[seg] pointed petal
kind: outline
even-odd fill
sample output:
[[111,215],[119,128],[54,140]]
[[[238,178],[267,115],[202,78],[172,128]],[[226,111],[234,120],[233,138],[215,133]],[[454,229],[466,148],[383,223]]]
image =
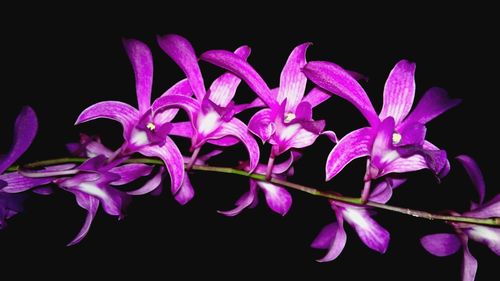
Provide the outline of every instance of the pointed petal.
[[403,173],[417,171],[423,169],[427,169],[428,167],[427,162],[423,156],[417,154],[412,156],[405,158],[400,157],[391,162],[384,167],[383,170],[379,171],[378,178],[388,174],[393,173]]
[[190,201],[194,196],[195,195],[195,191],[194,190],[187,174],[185,174],[185,177],[182,185],[178,192],[176,193],[174,198],[179,204],[184,205]]
[[338,225],[336,222],[327,225],[323,227],[319,234],[316,237],[311,244],[312,249],[313,248],[320,249],[328,249],[332,243],[335,237],[337,231]]
[[193,136],[193,127],[191,122],[189,121],[184,121],[186,122],[169,123],[171,124],[171,128],[169,132],[169,135],[182,136],[180,137],[192,138]]
[[[233,98],[235,94],[237,88],[241,81],[241,79],[235,75],[231,73],[227,72],[219,77],[214,81],[210,87],[210,100],[219,106],[226,107]],[[243,46],[238,48],[234,53],[244,60],[246,60],[250,54],[251,50],[248,46]]]
[[197,100],[187,96],[180,95],[176,95],[172,94],[173,95],[169,95],[163,96],[155,100],[152,106],[152,110],[155,115],[163,111],[164,110],[168,110],[168,108],[181,108],[185,110],[190,120],[194,120],[195,115],[200,109],[200,105]]
[[201,59],[208,62],[225,69],[231,72],[244,80],[253,91],[270,107],[275,107],[278,105],[272,96],[271,91],[262,78],[249,63],[237,55],[231,52],[223,50],[212,50],[206,52],[201,55]]
[[34,178],[26,177],[17,172],[13,172],[11,173],[7,173],[0,176],[0,181],[4,181],[7,185],[0,189],[0,192],[13,193],[17,193],[29,190],[33,188],[51,183],[55,179],[50,177],[38,178]]
[[440,257],[448,256],[457,252],[460,248],[462,244],[459,238],[454,234],[442,233],[438,233],[440,234],[435,234],[427,235],[421,238],[420,242],[424,249],[433,255]]
[[[180,81],[175,84],[164,93],[160,97],[171,95],[181,95],[190,97],[193,93],[189,82],[187,78]],[[176,108],[168,109],[161,112],[155,114],[154,119],[155,123],[160,124],[164,124],[171,121],[176,115],[178,111],[177,107]]]
[[236,145],[239,141],[240,142],[238,138],[231,136],[227,136],[219,139],[212,139],[207,141],[208,143],[219,146],[223,146],[224,147]]
[[354,207],[347,207],[342,210],[342,213],[345,219],[356,231],[358,235],[365,245],[374,250],[380,253],[385,253],[388,247],[390,236],[389,232],[372,219],[367,209]]
[[75,193],[78,205],[87,210],[87,215],[85,219],[84,225],[82,227],[80,231],[76,236],[71,242],[66,245],[71,246],[76,244],[80,242],[87,234],[90,228],[92,222],[96,214],[99,204],[99,200],[94,197],[87,194],[81,193]]
[[477,242],[487,245],[495,254],[500,256],[500,230],[499,228],[483,226],[479,225],[473,225],[469,228],[463,231],[472,239]]
[[75,124],[79,124],[96,119],[100,118],[104,118],[114,120],[121,123],[123,127],[125,136],[129,136],[132,130],[140,118],[139,113],[136,109],[129,105],[121,102],[115,101],[104,101],[95,104],[85,109],[79,116]]
[[392,188],[388,181],[384,180],[385,181],[380,182],[371,193],[368,200],[379,203],[384,204],[388,202],[392,196],[393,192],[392,193]]
[[480,206],[473,209],[472,211],[464,213],[464,215],[468,215],[479,218],[498,217],[500,217],[500,194],[497,194],[495,197],[486,203]]
[[312,120],[312,105],[307,102],[299,102],[296,106],[295,114],[297,119],[308,121]]
[[347,72],[343,69],[335,64],[330,62],[315,61],[313,62],[309,62],[303,69],[304,74],[314,83],[324,89],[347,100],[355,106],[364,116],[372,126],[377,125],[379,121],[379,119],[366,93],[356,80]]
[[324,120],[318,121],[305,121],[298,123],[287,125],[283,130],[279,131],[279,135],[270,141],[271,144],[275,145],[275,154],[279,155],[292,148],[303,148],[312,145],[315,141],[319,135],[319,133],[324,127]]
[[[335,235],[331,238],[331,244],[329,245],[329,249],[326,255],[322,258],[317,260],[319,262],[326,262],[331,261],[335,259],[340,255],[344,248],[346,243],[347,237],[346,233],[343,226],[343,220],[342,216],[337,216],[337,220],[336,229]],[[321,232],[320,235],[322,234]],[[329,233],[324,233],[327,234]]]
[[241,197],[240,197],[236,203],[236,207],[234,209],[226,211],[218,211],[218,213],[228,216],[232,217],[237,215],[246,208],[251,206],[255,201],[257,198],[257,188],[256,183],[254,180],[250,180],[250,190],[247,192]]
[[149,175],[154,167],[143,164],[135,163],[133,164],[128,164],[116,167],[109,170],[111,172],[119,175],[120,179],[111,183],[111,185],[124,185],[133,181],[141,177]]
[[17,117],[15,123],[13,137],[13,143],[9,151],[6,155],[1,155],[0,160],[0,175],[15,162],[29,147],[34,139],[37,132],[38,126],[37,118],[35,113],[31,107],[24,106],[21,111]]
[[368,127],[353,131],[342,138],[333,149],[328,156],[326,166],[326,180],[328,181],[336,175],[349,163],[353,160],[362,157],[370,155],[370,148],[373,137],[373,130]]
[[183,158],[178,148],[172,140],[166,136],[165,143],[162,147],[156,146],[147,146],[143,148],[139,151],[142,155],[149,156],[158,157],[163,160],[168,171],[170,175],[171,183],[171,189],[173,194],[177,193],[183,181],[185,173],[184,168]]
[[153,78],[153,61],[151,51],[147,45],[140,41],[133,39],[123,39],[123,44],[126,50],[128,56],[132,64],[135,76],[137,97],[139,112],[142,113],[146,112],[150,108],[151,102],[151,94]]
[[164,52],[182,69],[189,81],[191,87],[197,99],[201,101],[205,95],[205,88],[203,79],[195,52],[189,41],[184,37],[174,34],[170,34],[163,36],[157,36],[157,41]]
[[[275,164],[273,167],[272,173],[275,174],[282,174],[286,172],[292,165],[295,160],[298,160],[295,158],[300,158],[300,154],[299,156],[298,153],[291,151],[290,153],[290,157],[285,161],[281,163]],[[268,166],[264,166],[264,172],[267,167]]]
[[136,196],[139,195],[143,195],[154,191],[160,186],[163,178],[164,168],[162,167],[161,166],[157,174],[146,182],[143,186],[138,189],[131,191],[127,192],[127,194]]
[[388,164],[396,159],[400,156],[393,146],[394,119],[392,117],[388,117],[380,124],[375,137],[373,143],[371,154],[371,167],[375,167],[374,168],[375,173],[369,172],[372,179],[379,177],[379,171],[382,171],[385,167]]
[[475,160],[470,157],[466,155],[461,155],[456,157],[457,160],[462,164],[470,178],[477,191],[479,195],[479,204],[482,204],[484,200],[485,192],[485,184],[483,176],[481,171],[478,165]]
[[291,53],[281,73],[280,80],[280,85],[277,100],[278,104],[287,99],[286,110],[288,112],[293,112],[295,108],[301,101],[304,95],[307,79],[305,75],[301,71],[307,62],[306,61],[306,52],[311,43],[303,43],[295,48]]
[[409,122],[416,122],[424,124],[430,121],[436,117],[440,115],[446,111],[458,105],[462,101],[459,99],[453,99],[449,98],[447,92],[443,89],[435,87],[428,90],[420,100],[415,108],[407,118],[404,123]]
[[267,142],[275,132],[274,115],[272,110],[268,108],[259,111],[253,115],[248,124],[248,128],[250,131],[261,139],[263,143]]
[[288,212],[291,206],[292,202],[292,198],[289,192],[285,188],[272,184],[265,182],[257,182],[258,185],[264,192],[267,204],[273,211],[283,216]]
[[462,281],[474,281],[477,270],[478,265],[477,261],[472,255],[469,250],[467,243],[468,242],[464,242],[463,244],[464,250],[464,254],[461,272]]
[[230,122],[226,122],[222,124],[221,129],[216,132],[213,136],[214,139],[216,139],[229,135],[233,136],[239,139],[243,143],[247,150],[249,154],[250,164],[250,172],[254,170],[257,166],[259,161],[260,154],[260,150],[258,144],[249,132],[245,124],[240,120],[236,118],[232,118]]
[[394,118],[396,125],[400,124],[405,118],[412,107],[415,93],[415,79],[414,79],[416,64],[405,60],[402,60],[397,63],[390,73],[384,88],[384,93],[383,106],[379,116],[381,121],[390,116]]
[[325,101],[331,97],[332,95],[326,91],[318,87],[315,87],[301,100],[310,103],[313,108],[317,106]]

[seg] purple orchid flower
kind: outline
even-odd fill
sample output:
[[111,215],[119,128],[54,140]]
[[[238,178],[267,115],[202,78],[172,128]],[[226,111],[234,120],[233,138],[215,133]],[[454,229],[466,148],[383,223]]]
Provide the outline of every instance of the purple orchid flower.
[[336,135],[331,131],[323,131],[325,124],[324,120],[315,121],[312,117],[312,109],[331,96],[319,88],[315,88],[304,97],[307,78],[300,70],[306,65],[306,50],[312,43],[305,43],[298,46],[292,51],[282,71],[280,78],[280,88],[271,91],[259,74],[242,58],[230,52],[223,50],[216,50],[208,51],[202,54],[201,59],[228,70],[242,78],[259,97],[261,102],[268,107],[260,110],[251,118],[248,128],[264,142],[268,141],[273,146],[266,173],[267,179],[271,175],[274,158],[292,148],[302,148],[312,145],[320,134],[325,134],[336,143]]
[[[289,192],[284,187],[267,182],[250,179],[250,190],[238,199],[235,204],[236,206],[234,209],[226,211],[219,211],[219,213],[228,216],[235,216],[242,212],[246,208],[254,208],[258,202],[258,189],[261,189],[264,193],[267,204],[273,211],[283,216],[285,216],[289,210],[292,204],[292,198]],[[289,176],[293,176],[294,170],[292,166],[293,162],[299,159],[301,155],[297,152],[292,152],[290,157],[284,162],[273,166],[272,175],[275,178],[285,180]],[[266,165],[259,164],[254,172],[258,173],[262,173],[266,172]],[[245,162],[240,165],[240,168],[246,171],[250,170],[249,164]]]
[[384,88],[384,101],[381,113],[377,115],[366,93],[356,80],[347,72],[333,63],[318,61],[308,63],[303,69],[304,74],[317,85],[351,102],[363,115],[368,121],[370,126],[353,131],[342,138],[333,149],[328,157],[326,167],[326,180],[329,180],[339,173],[348,163],[357,158],[369,156],[365,182],[381,177],[390,173],[403,173],[428,168],[441,177],[445,176],[449,170],[449,163],[444,150],[440,150],[434,145],[425,139],[426,131],[425,124],[449,109],[459,104],[460,100],[448,98],[447,93],[441,88],[432,88],[426,92],[411,114],[409,113],[413,103],[415,91],[415,83],[414,78],[415,64],[408,61],[399,61],[389,75]]
[[96,136],[89,136],[84,133],[80,134],[80,138],[79,142],[75,143],[70,143],[66,144],[66,148],[71,154],[75,156],[92,158],[99,155],[103,155],[109,158],[113,157],[113,151],[103,145],[100,138]]
[[[117,154],[126,155],[137,152],[149,157],[158,157],[163,160],[170,175],[172,193],[177,193],[182,184],[184,176],[184,168],[182,155],[173,141],[168,135],[170,131],[175,130],[178,125],[170,122],[175,116],[178,110],[174,108],[157,113],[153,112],[151,108],[151,94],[153,74],[153,62],[151,52],[147,45],[137,40],[127,39],[123,43],[133,67],[135,75],[138,104],[138,110],[127,104],[116,101],[108,101],[100,102],[89,107],[82,112],[75,123],[78,124],[100,118],[112,119],[121,123],[123,127],[123,134],[125,141],[122,147],[118,150]],[[192,91],[187,81],[183,79],[165,92],[162,96],[176,96],[191,95]]]
[[[353,227],[360,238],[367,247],[380,253],[385,253],[388,247],[390,236],[389,232],[371,218],[372,212],[366,207],[355,206],[346,203],[336,202],[331,200],[330,204],[336,215],[337,221],[325,226],[311,244],[311,247],[319,249],[328,249],[327,255],[317,261],[322,262],[326,262],[334,260],[340,255],[344,248],[346,243],[347,237],[343,224],[345,221]],[[405,180],[395,179],[381,181],[370,195],[369,200],[384,204],[389,200],[392,194],[392,190],[402,184]]]
[[[225,73],[214,81],[208,91],[206,91],[203,79],[194,49],[187,39],[175,34],[170,34],[157,38],[159,45],[168,56],[178,64],[185,74],[194,93],[195,98],[177,95],[163,96],[153,103],[153,112],[162,112],[165,108],[174,107],[185,109],[191,121],[178,124],[184,124],[171,131],[171,134],[192,138],[191,146],[192,158],[188,165],[188,169],[193,165],[202,146],[207,142],[221,146],[231,146],[241,141],[248,150],[251,170],[257,166],[260,154],[258,145],[249,132],[246,125],[234,115],[246,107],[236,107],[232,101],[241,79],[230,73]],[[250,47],[242,46],[235,51],[234,55],[244,60],[250,55]]]
[[[455,230],[455,234],[443,233],[429,235],[425,236],[421,239],[421,243],[425,250],[434,255],[439,257],[448,256],[455,253],[462,247],[463,249],[463,259],[461,273],[463,281],[474,281],[478,264],[476,259],[471,254],[468,247],[468,240],[471,239],[480,243],[487,245],[495,254],[500,255],[500,230],[499,228],[463,223],[451,223]],[[496,195],[493,199],[483,204],[485,193],[485,185],[483,176],[476,162],[471,157],[464,155],[456,157],[463,165],[479,194],[479,203],[472,202],[470,211],[463,213],[464,216],[479,218],[500,217],[500,195]]]
[[27,107],[23,107],[15,122],[14,131],[14,137],[13,144],[10,150],[0,158],[0,230],[6,226],[6,220],[12,217],[23,210],[23,203],[25,194],[10,194],[4,191],[3,189],[16,180],[15,177],[20,175],[16,172],[3,174],[29,147],[34,139],[37,132],[38,126],[37,118],[35,113],[31,107],[25,106]]

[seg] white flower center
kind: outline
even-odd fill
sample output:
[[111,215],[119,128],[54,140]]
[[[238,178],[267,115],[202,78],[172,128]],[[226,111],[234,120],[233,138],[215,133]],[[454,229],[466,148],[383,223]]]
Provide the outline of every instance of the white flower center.
[[396,132],[394,132],[392,136],[392,141],[394,145],[398,144],[398,142],[399,144],[402,138],[401,134],[400,134]]
[[131,135],[131,143],[135,145],[141,146],[142,145],[148,144],[149,142],[146,132],[141,130],[138,130],[134,128]]
[[206,114],[207,115],[200,114],[198,115],[197,122],[199,132],[204,135],[207,135],[211,133],[216,129],[218,128],[219,124],[220,115],[215,111],[211,111]]
[[284,123],[289,123],[296,118],[296,115],[294,113],[290,112],[289,112],[285,114]]
[[371,227],[370,226],[366,220],[366,219],[358,210],[351,208],[346,208],[343,213],[343,214],[346,219],[347,220],[354,223],[360,227],[364,229],[368,229]]

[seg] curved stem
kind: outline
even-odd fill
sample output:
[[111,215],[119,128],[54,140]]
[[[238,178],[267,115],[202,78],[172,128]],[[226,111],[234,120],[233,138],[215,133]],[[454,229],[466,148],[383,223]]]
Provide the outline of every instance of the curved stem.
[[[271,178],[269,182],[273,183],[303,192],[316,196],[350,204],[360,206],[368,206],[389,211],[420,218],[450,222],[457,222],[466,223],[500,227],[500,217],[484,218],[477,218],[461,216],[452,216],[436,214],[429,212],[394,206],[370,201],[363,202],[362,198],[342,196],[310,187],[275,178]],[[231,174],[248,177],[257,180],[266,181],[266,175],[255,173],[250,174],[246,171],[233,168],[202,165],[192,165],[191,170],[205,171],[212,172]],[[88,158],[67,157],[34,162],[21,166],[24,168],[34,168],[67,163],[83,163]],[[155,165],[163,165],[162,161],[158,159],[144,158],[133,158],[125,161],[125,163],[139,163]],[[20,166],[12,166],[7,171],[11,172],[19,170]]]

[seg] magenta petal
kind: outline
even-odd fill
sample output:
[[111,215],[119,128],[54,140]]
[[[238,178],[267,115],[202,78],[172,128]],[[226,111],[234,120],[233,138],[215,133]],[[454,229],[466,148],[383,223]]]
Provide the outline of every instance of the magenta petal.
[[78,205],[87,210],[87,215],[85,219],[84,225],[82,227],[80,231],[76,236],[71,242],[66,245],[71,246],[76,244],[80,242],[87,234],[90,228],[92,222],[96,214],[97,210],[99,206],[99,200],[94,197],[87,194],[82,193],[78,192],[79,193],[75,193]]
[[224,146],[224,147],[236,145],[239,141],[239,139],[235,137],[231,136],[226,136],[219,139],[212,139],[207,141],[208,143],[219,146]]
[[485,192],[485,184],[483,176],[481,171],[478,165],[475,160],[470,157],[466,155],[461,155],[456,157],[457,160],[462,164],[470,178],[477,191],[479,195],[479,204],[482,204],[484,200]]
[[184,205],[190,201],[194,196],[195,195],[195,191],[194,190],[187,174],[185,174],[185,177],[182,185],[178,192],[176,193],[174,198],[179,204]]
[[0,192],[13,193],[17,193],[29,190],[33,188],[51,183],[54,178],[49,177],[35,178],[26,177],[17,172],[13,172],[11,173],[7,173],[0,176],[0,181],[6,182],[7,185],[0,189]]
[[128,164],[116,167],[109,170],[111,172],[119,175],[120,179],[111,183],[111,185],[124,185],[133,181],[134,181],[140,177],[146,176],[150,174],[153,168],[154,167],[144,164],[135,163],[131,164]]
[[331,97],[332,95],[320,88],[316,87],[315,87],[301,100],[307,102],[313,107],[317,106],[325,101]]
[[399,154],[393,147],[394,120],[392,117],[388,117],[378,127],[376,135],[373,142],[371,156],[371,166],[375,168],[376,172],[369,175],[373,178],[376,178],[380,176],[380,171],[382,171],[386,165],[398,158],[399,158]]
[[322,88],[351,102],[364,116],[372,126],[377,125],[379,121],[379,119],[366,93],[356,80],[347,72],[343,69],[335,64],[330,62],[316,61],[312,62],[309,62],[303,69],[304,74],[313,82]]
[[177,108],[181,108],[185,110],[190,120],[194,120],[195,113],[200,110],[200,105],[197,100],[187,96],[179,95],[167,95],[159,98],[154,101],[152,106],[152,110],[154,114],[156,114],[164,110],[172,107]]
[[100,118],[104,118],[113,120],[117,121],[121,123],[123,127],[125,136],[129,136],[136,123],[139,119],[139,113],[136,109],[129,105],[122,102],[116,101],[104,101],[95,104],[85,109],[79,116],[75,124],[78,124]]
[[423,156],[417,154],[406,158],[398,158],[388,164],[380,171],[378,175],[380,177],[392,173],[402,173],[411,172],[419,170],[428,168],[427,162]]
[[[333,229],[327,229],[323,228],[317,238],[328,240],[326,236],[329,235],[333,232],[333,236],[330,241],[331,242],[329,246],[327,254],[323,258],[316,260],[319,262],[326,262],[331,261],[335,259],[340,255],[344,248],[346,243],[347,237],[346,233],[343,226],[343,220],[342,216],[337,216],[338,221],[334,226],[333,224]],[[324,235],[324,238],[318,237]],[[321,244],[319,241],[317,244]]]
[[272,110],[268,108],[259,111],[253,115],[249,122],[248,127],[250,131],[261,139],[263,143],[267,142],[274,133],[276,128],[274,122],[274,115]]
[[296,106],[295,112],[296,118],[300,120],[311,121],[312,119],[312,105],[307,102],[299,102]]
[[[299,158],[300,158],[300,154],[296,152],[291,151],[290,153],[290,157],[285,161],[284,162],[275,164],[273,167],[272,173],[275,174],[282,174],[284,173],[292,166],[293,162]],[[266,166],[263,167],[263,171],[265,174],[265,169],[268,167]],[[256,170],[258,171],[260,168]]]
[[[174,95],[178,95],[191,96],[192,94],[192,90],[187,79],[183,79],[175,84],[164,93],[163,92],[162,96]],[[155,123],[160,124],[164,124],[171,121],[175,117],[178,112],[178,108],[171,108],[173,109],[168,109],[161,112],[155,114],[154,119]]]
[[295,108],[301,101],[304,95],[307,79],[305,75],[301,71],[307,62],[306,61],[306,52],[311,43],[305,43],[296,47],[291,53],[281,73],[280,80],[280,85],[277,100],[277,102],[281,104],[286,98],[287,103],[286,106],[286,112],[293,112]]
[[228,216],[232,217],[237,215],[246,208],[251,206],[257,199],[257,188],[256,183],[254,180],[250,180],[250,190],[243,195],[238,199],[236,203],[236,207],[234,209],[226,211],[218,211],[218,213]]
[[162,180],[164,171],[164,167],[160,167],[160,169],[157,174],[146,182],[143,186],[138,189],[132,191],[126,192],[130,195],[135,195],[133,196],[142,195],[155,191],[158,187],[160,187]]
[[405,122],[405,124],[402,128],[398,129],[398,133],[399,133],[401,137],[400,141],[396,144],[397,146],[412,145],[423,145],[425,139],[426,131],[426,126],[420,123],[416,123],[412,122],[412,123]]
[[9,151],[6,155],[1,155],[0,160],[0,175],[15,162],[28,148],[31,144],[37,132],[38,126],[37,118],[35,113],[31,107],[24,106],[21,111],[17,117],[15,123],[13,137],[13,142],[12,146]]
[[138,105],[140,113],[144,113],[150,108],[151,102],[151,93],[153,78],[153,61],[151,51],[147,45],[137,40],[131,39],[123,39],[123,43],[129,58],[132,64],[135,76]]
[[379,203],[384,204],[388,202],[392,196],[392,188],[389,182],[384,180],[385,181],[380,182],[371,193],[368,200]]
[[356,231],[358,235],[365,245],[374,250],[380,253],[385,253],[388,247],[390,236],[389,232],[381,226],[374,220],[370,216],[369,211],[363,208],[353,207],[347,207],[342,210],[342,213],[345,219]]
[[248,62],[237,55],[231,52],[223,50],[213,50],[205,52],[201,55],[201,59],[208,62],[225,69],[236,75],[245,81],[249,86],[269,107],[273,108],[277,106],[275,99],[272,96],[271,91],[260,75],[256,72]]
[[165,143],[162,147],[156,146],[148,146],[141,148],[140,153],[146,156],[158,157],[162,159],[170,175],[171,183],[171,189],[173,194],[177,193],[183,181],[185,172],[184,171],[184,167],[183,158],[178,148],[172,140],[166,136]]
[[428,90],[420,100],[415,108],[404,122],[416,122],[424,124],[428,122],[446,111],[458,105],[462,101],[459,99],[453,99],[449,98],[447,92],[443,89],[435,87]]
[[[241,81],[240,78],[231,73],[225,73],[219,77],[214,81],[210,87],[210,100],[216,104],[222,107],[226,107],[233,98],[235,94],[237,88]],[[235,51],[235,54],[245,60],[250,55],[251,49],[247,46],[242,46]]]
[[[500,256],[500,229],[498,228],[479,225],[473,225],[463,231],[469,236],[469,237],[475,241],[486,245],[496,254]],[[500,215],[497,212],[496,216]]]
[[232,118],[230,122],[226,122],[222,124],[221,129],[216,132],[213,136],[214,140],[228,135],[233,136],[239,139],[243,143],[247,150],[249,154],[250,164],[250,172],[254,170],[257,167],[260,155],[260,150],[258,144],[249,132],[247,126],[243,122],[236,118]]
[[179,136],[188,138],[192,138],[193,136],[193,127],[191,122],[189,121],[184,121],[186,122],[169,123],[171,124],[171,128],[168,134],[171,135]]
[[164,36],[157,36],[157,41],[164,52],[180,67],[187,77],[197,99],[201,101],[205,95],[205,88],[203,79],[195,52],[189,41],[183,37],[175,34],[169,34]]
[[454,234],[442,233],[437,234],[433,234],[424,236],[420,240],[421,245],[431,254],[439,257],[448,256],[457,252],[460,248],[462,244],[459,238]]
[[461,272],[462,281],[474,281],[477,270],[478,265],[477,261],[472,255],[469,250],[467,243],[467,241],[466,240],[463,244],[464,251],[463,261],[462,265]]
[[372,129],[368,127],[353,131],[342,138],[333,149],[328,156],[326,166],[326,180],[328,181],[336,175],[349,163],[354,159],[369,155],[372,138]]
[[312,249],[313,248],[320,249],[328,249],[332,243],[335,237],[337,231],[338,225],[336,222],[327,225],[322,228],[322,229],[311,244]]
[[288,212],[291,206],[292,202],[292,198],[289,192],[285,188],[272,184],[265,182],[257,182],[258,185],[264,192],[267,204],[273,211],[283,216]]
[[397,63],[390,73],[384,88],[384,93],[383,106],[379,116],[382,121],[389,116],[394,118],[396,125],[400,124],[410,111],[413,104],[415,89],[415,80],[414,78],[416,65],[414,63],[404,60]]
[[479,218],[498,217],[500,217],[500,194],[497,194],[494,198],[478,207],[474,208],[472,211],[464,213],[464,215],[468,216],[468,215]]

